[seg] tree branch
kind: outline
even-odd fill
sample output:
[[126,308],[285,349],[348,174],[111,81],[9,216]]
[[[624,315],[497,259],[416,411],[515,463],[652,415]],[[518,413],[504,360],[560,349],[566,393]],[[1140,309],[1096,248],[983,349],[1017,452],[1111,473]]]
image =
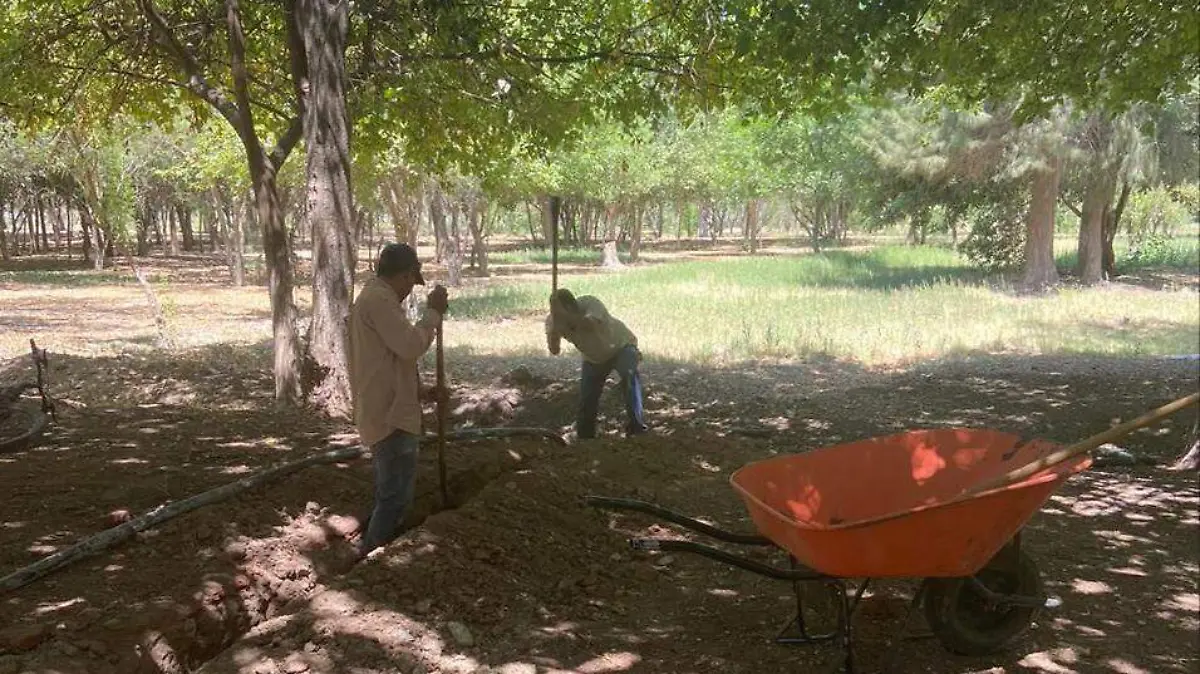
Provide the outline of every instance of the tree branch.
[[287,158],[303,134],[303,121],[306,111],[307,92],[309,88],[307,58],[296,14],[296,0],[287,0],[285,7],[286,32],[293,86],[296,99],[296,112],[283,135],[278,139],[269,156],[274,166],[278,168]]
[[303,129],[303,121],[301,115],[296,115],[291,121],[284,134],[280,136],[274,147],[269,153],[269,157],[274,167],[279,168],[290,154],[302,135]]
[[234,86],[234,95],[237,106],[241,110],[239,133],[246,143],[261,147],[253,122],[253,113],[249,93],[249,75],[245,62],[245,37],[242,27],[238,0],[226,0],[226,13],[231,61],[231,70]]
[[1081,211],[1082,210],[1078,208],[1065,197],[1060,197],[1059,201],[1078,217],[1082,218],[1083,216]]
[[245,115],[219,90],[207,82],[197,61],[176,38],[152,0],[138,0],[144,15],[160,38],[160,43],[170,56],[176,59],[188,78],[186,87],[196,95],[210,104],[236,129],[240,132],[243,127]]

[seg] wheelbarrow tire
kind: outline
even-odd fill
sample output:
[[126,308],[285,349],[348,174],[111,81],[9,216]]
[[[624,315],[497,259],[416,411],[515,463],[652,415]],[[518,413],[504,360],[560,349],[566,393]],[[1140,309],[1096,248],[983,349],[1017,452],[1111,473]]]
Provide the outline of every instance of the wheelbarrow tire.
[[[972,586],[969,578],[932,578],[927,581],[925,604],[926,619],[933,633],[947,650],[960,655],[979,656],[992,654],[1005,649],[1028,629],[1038,611],[1036,607],[1014,605],[990,606],[980,592]],[[1031,597],[1042,597],[1042,583],[1037,564],[1022,550],[1018,557],[1015,571],[986,567],[974,576],[989,589],[998,593]]]

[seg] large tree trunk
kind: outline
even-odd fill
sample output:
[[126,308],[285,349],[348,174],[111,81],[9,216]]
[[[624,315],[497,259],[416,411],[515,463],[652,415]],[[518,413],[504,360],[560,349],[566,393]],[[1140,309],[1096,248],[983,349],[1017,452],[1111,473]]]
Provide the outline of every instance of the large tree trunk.
[[1032,179],[1032,197],[1028,215],[1028,234],[1025,249],[1025,268],[1023,284],[1032,288],[1042,288],[1057,284],[1059,280],[1054,258],[1054,241],[1055,207],[1058,195],[1061,170],[1061,160],[1057,155],[1048,159],[1048,166],[1035,172]]
[[262,231],[264,255],[268,272],[268,284],[271,303],[274,353],[275,396],[281,403],[294,404],[299,402],[301,393],[299,374],[300,353],[296,322],[296,310],[293,297],[294,270],[273,167],[261,159],[250,163],[257,215]]
[[348,325],[353,284],[354,258],[352,237],[353,207],[350,174],[350,128],[345,99],[345,52],[348,27],[348,6],[346,2],[323,0],[298,0],[296,18],[306,58],[308,81],[300,86],[307,91],[304,119],[304,135],[307,153],[306,175],[307,213],[312,232],[313,294],[313,316],[310,324],[304,363],[303,388],[309,401],[329,416],[349,418],[352,408],[347,359]]
[[1078,244],[1078,273],[1082,283],[1089,286],[1103,281],[1103,232],[1105,213],[1110,209],[1113,192],[1113,180],[1108,176],[1094,176],[1087,189],[1082,206]]

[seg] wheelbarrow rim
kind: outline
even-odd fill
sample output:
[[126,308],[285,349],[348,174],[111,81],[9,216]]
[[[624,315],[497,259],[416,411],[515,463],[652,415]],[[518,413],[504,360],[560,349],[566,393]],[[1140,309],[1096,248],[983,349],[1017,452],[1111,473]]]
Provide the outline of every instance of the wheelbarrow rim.
[[[761,464],[778,460],[779,456],[748,463],[733,472],[729,479],[731,485],[742,497],[751,501],[771,516],[795,528],[813,531],[834,531],[856,528],[888,521],[939,508],[949,507],[960,503],[986,498],[993,498],[1003,493],[1031,487],[1054,481],[1065,481],[1076,474],[1085,470],[1092,464],[1092,458],[1085,455],[1066,465],[1066,470],[1059,466],[1050,466],[1022,480],[1002,485],[983,491],[974,492],[969,490],[944,501],[925,504],[868,518],[848,521],[835,524],[825,524],[791,518],[765,502],[738,482],[738,475]],[[1053,450],[1057,443],[1036,440],[1018,445],[1025,446],[1033,442],[1047,442]],[[835,450],[836,446],[813,450],[817,452]],[[1033,515],[1035,509],[1028,514]]]

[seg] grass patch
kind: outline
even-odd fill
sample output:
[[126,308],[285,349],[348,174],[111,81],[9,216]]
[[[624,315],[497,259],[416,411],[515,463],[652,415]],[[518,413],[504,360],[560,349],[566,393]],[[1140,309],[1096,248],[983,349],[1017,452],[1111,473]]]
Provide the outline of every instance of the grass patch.
[[[108,270],[99,271],[91,270],[49,270],[29,269],[21,270],[0,271],[0,284],[19,284],[37,286],[74,287],[89,287],[130,284],[137,282],[129,273],[120,273]],[[152,276],[150,280],[159,280]]]
[[[511,250],[491,252],[488,257],[490,263],[511,265],[526,264],[550,264],[552,260],[552,252],[549,247],[527,247]],[[567,248],[559,247],[559,264],[598,264],[602,258],[602,251],[596,248],[584,247],[571,247]],[[627,253],[619,252],[618,256],[624,262],[628,261]]]
[[[569,278],[568,286],[578,294],[595,294],[638,334],[645,353],[653,356],[714,365],[759,357],[796,358],[818,355],[855,360],[868,364],[885,364],[971,352],[1008,353],[1084,353],[1122,356],[1200,352],[1200,305],[1194,291],[1155,291],[1124,287],[1067,289],[1045,296],[1023,297],[994,284],[954,252],[939,248],[891,247],[862,252],[837,251],[816,255],[687,262]],[[545,284],[521,283],[467,292],[452,301],[451,319],[477,325],[459,327],[454,343],[481,351],[517,354],[544,349],[540,325],[549,289]]]

